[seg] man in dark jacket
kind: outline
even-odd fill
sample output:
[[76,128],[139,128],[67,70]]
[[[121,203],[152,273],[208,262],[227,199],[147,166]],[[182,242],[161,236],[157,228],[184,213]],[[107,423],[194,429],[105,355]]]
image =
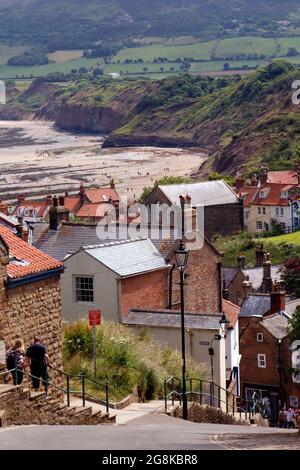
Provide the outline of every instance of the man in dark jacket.
[[40,380],[42,379],[46,389],[47,385],[47,367],[51,366],[47,352],[46,348],[41,342],[41,338],[35,335],[34,342],[27,350],[26,355],[28,359],[30,367],[32,378],[32,385],[35,391],[39,391],[40,387]]

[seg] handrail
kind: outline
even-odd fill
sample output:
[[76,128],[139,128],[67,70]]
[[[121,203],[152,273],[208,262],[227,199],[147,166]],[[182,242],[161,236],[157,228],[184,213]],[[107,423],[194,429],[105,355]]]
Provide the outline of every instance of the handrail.
[[[67,404],[69,408],[71,399],[70,398],[71,394],[82,394],[82,400],[83,406],[85,406],[86,396],[89,396],[95,400],[106,406],[106,412],[109,413],[109,383],[107,382],[104,384],[88,377],[83,374],[79,375],[73,374],[69,374],[59,369],[53,369],[61,373],[66,376],[67,382],[67,387],[65,388],[58,386],[48,379],[48,368],[46,364],[42,364],[46,366],[46,380],[41,377],[38,377],[32,374],[27,372],[23,369],[16,367],[13,369],[7,370],[1,373],[0,372],[0,377],[9,374],[16,374],[19,372],[21,372],[27,377],[41,381],[45,388],[45,393],[47,397],[48,391],[49,386],[53,388],[62,392],[67,395]],[[97,385],[105,390],[105,401],[86,392],[86,379]],[[72,390],[70,384],[70,379],[74,378],[81,380],[81,390]]]

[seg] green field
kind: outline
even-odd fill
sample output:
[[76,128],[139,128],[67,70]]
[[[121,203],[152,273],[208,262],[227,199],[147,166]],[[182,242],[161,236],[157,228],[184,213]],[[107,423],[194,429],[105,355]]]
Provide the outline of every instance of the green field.
[[56,63],[39,66],[25,67],[26,66],[18,67],[4,65],[0,65],[0,79],[16,78],[24,76],[25,77],[31,77],[29,76],[37,77],[46,75],[50,73],[56,72],[69,73],[73,69],[78,69],[82,67],[90,68],[98,65],[102,66],[102,62],[100,58],[92,59],[88,59],[80,58],[82,59],[73,60],[62,63],[56,64]]
[[222,40],[218,42],[215,54],[216,57],[220,57],[222,58],[244,54],[246,55],[255,53],[259,55],[263,54],[269,57],[276,54],[277,47],[275,39],[270,38],[248,37],[242,37],[240,38],[234,38]]
[[[191,64],[190,72],[194,72],[218,72],[224,70],[224,61],[216,61],[196,62]],[[244,68],[244,66],[248,66],[249,69],[259,66],[265,65],[269,62],[261,60],[245,60],[238,61],[225,61],[229,63],[231,69],[236,68]]]
[[19,55],[23,53],[28,47],[24,46],[13,46],[1,45],[0,48],[0,65],[5,65],[7,62],[11,57]]
[[119,60],[123,62],[127,59],[131,60],[142,58],[145,62],[153,60],[158,57],[166,57],[170,60],[174,60],[177,58],[188,58],[192,57],[197,60],[208,60],[210,59],[217,41],[210,41],[210,42],[178,46],[174,46],[154,45],[142,47],[124,49],[119,52],[114,58],[115,61]]
[[300,246],[300,231],[286,235],[282,235],[265,239],[266,244],[271,243],[278,244],[276,245],[283,243],[292,243],[296,245]]
[[180,72],[180,64],[176,63],[160,64],[146,63],[144,64],[113,64],[107,65],[103,67],[105,74],[116,72],[124,74],[124,75],[129,74],[151,73],[170,72]]

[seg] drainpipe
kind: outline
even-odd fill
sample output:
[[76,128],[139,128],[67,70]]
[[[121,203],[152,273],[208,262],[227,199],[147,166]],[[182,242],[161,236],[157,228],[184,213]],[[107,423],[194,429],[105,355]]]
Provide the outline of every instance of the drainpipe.
[[170,270],[169,277],[169,298],[168,309],[172,309],[172,297],[173,279],[173,272],[175,268],[175,264],[173,264]]

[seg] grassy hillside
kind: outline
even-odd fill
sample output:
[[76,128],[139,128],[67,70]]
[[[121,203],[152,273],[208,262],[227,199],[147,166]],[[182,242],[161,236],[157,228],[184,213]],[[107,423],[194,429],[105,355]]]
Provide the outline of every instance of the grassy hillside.
[[[110,385],[110,400],[120,400],[131,394],[138,385],[146,399],[151,399],[155,397],[162,397],[165,378],[172,376],[181,376],[181,354],[171,349],[166,345],[162,345],[153,339],[145,330],[136,336],[131,329],[124,326],[112,323],[103,323],[97,330],[96,342],[97,346],[97,380],[102,382],[109,381]],[[64,335],[64,370],[71,374],[85,374],[89,377],[93,377],[92,355],[93,351],[92,332],[86,321],[82,320],[65,328]],[[188,357],[187,364],[187,377],[193,377],[204,378],[206,371],[206,366],[202,364],[197,364]],[[92,389],[93,395],[97,395],[100,391]]]
[[195,34],[204,38],[213,39],[220,35],[244,35],[248,33],[262,33],[273,34],[281,31],[276,21],[289,18],[292,23],[288,26],[292,30],[299,26],[298,4],[297,0],[233,0],[210,0],[180,0],[151,0],[95,0],[63,0],[2,0],[0,7],[0,39],[19,41],[39,42],[53,47],[65,49],[67,44],[72,48],[81,48],[92,42],[99,40],[131,38],[139,35],[158,36],[176,36],[186,34]]

